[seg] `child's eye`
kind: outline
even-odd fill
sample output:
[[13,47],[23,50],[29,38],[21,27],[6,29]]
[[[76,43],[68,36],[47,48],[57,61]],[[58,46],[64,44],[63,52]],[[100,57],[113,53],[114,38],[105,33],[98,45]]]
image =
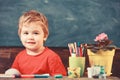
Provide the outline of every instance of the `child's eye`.
[[29,34],[27,33],[29,32],[24,32],[25,35]]
[[34,32],[35,35],[40,34],[38,32]]

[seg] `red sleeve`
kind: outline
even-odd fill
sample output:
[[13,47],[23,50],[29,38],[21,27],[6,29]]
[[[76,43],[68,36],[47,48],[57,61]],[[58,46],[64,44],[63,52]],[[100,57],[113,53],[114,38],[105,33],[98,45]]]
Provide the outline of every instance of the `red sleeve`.
[[61,75],[66,76],[67,75],[66,70],[59,56],[55,56],[51,58],[51,60],[50,58],[48,62],[50,71],[50,75],[53,76],[56,74],[63,74]]
[[15,57],[15,59],[11,67],[11,68],[15,68],[15,69],[19,70],[18,59],[19,58],[18,55]]

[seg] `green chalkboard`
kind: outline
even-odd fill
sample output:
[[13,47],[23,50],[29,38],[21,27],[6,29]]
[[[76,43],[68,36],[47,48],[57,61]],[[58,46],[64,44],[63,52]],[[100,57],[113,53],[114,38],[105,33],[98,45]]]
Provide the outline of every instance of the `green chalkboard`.
[[102,32],[103,32],[107,33],[110,39],[113,40],[113,44],[119,47],[120,47],[120,22],[120,0],[0,0],[0,46],[22,46],[22,45],[17,34],[17,28],[18,30],[17,23],[18,25],[18,20],[22,13],[29,10],[34,9],[39,11],[46,15],[49,21],[49,26],[50,34],[47,41],[45,45],[50,46],[58,47],[59,46],[67,46],[67,44],[71,42],[90,43],[94,43],[94,39],[96,35]]

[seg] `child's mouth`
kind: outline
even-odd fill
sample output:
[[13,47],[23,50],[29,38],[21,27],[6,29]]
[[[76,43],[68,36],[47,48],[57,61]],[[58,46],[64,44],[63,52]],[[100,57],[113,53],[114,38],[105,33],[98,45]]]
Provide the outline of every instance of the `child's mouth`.
[[27,42],[27,44],[35,44],[35,42]]

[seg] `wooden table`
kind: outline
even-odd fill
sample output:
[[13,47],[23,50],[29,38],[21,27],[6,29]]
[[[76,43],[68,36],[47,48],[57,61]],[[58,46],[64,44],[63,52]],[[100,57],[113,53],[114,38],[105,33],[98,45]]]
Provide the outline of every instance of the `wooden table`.
[[[67,78],[69,77],[57,78],[50,77],[48,78],[0,78],[0,80],[103,80],[101,79],[97,79],[84,77],[78,78]],[[110,76],[112,77],[107,77],[107,80],[120,80],[120,78],[116,77],[114,77]]]

